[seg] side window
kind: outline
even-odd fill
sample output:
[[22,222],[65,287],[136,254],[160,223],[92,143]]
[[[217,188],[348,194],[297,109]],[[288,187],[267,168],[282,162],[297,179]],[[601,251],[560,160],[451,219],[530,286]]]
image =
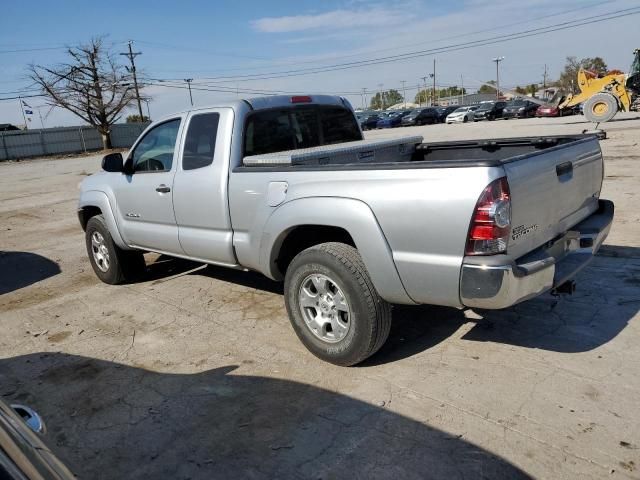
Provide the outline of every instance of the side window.
[[135,172],[163,171],[167,171],[171,170],[177,135],[181,120],[179,119],[174,119],[161,124],[155,127],[147,133],[137,145],[132,154],[133,168]]
[[206,113],[193,116],[190,120],[185,139],[184,150],[182,160],[182,166],[184,170],[191,170],[201,168],[212,164],[214,157],[217,132],[219,120],[219,113]]

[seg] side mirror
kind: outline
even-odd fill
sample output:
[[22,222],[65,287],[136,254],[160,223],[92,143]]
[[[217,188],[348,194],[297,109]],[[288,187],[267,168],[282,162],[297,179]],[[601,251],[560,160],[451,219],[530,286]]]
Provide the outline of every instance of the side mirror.
[[102,160],[102,169],[108,172],[123,172],[123,159],[122,154],[118,152],[119,153],[112,153],[104,156]]

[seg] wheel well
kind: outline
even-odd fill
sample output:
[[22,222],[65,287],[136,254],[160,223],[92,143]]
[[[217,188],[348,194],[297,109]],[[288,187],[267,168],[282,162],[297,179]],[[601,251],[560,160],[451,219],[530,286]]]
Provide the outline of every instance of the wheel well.
[[101,209],[97,207],[93,206],[86,206],[78,211],[78,215],[81,225],[84,231],[86,229],[87,221],[94,216],[102,214]]
[[280,273],[284,275],[289,265],[295,256],[302,251],[312,246],[328,242],[338,242],[347,244],[356,247],[352,237],[345,229],[338,227],[318,225],[303,225],[295,227],[288,232],[281,245],[275,261],[277,267]]

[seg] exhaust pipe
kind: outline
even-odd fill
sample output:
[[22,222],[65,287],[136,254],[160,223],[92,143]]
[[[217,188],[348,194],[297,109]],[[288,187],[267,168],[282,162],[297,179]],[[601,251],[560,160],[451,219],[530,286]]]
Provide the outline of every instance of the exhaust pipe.
[[556,295],[566,294],[570,295],[574,293],[576,289],[576,284],[575,280],[568,280],[552,290],[551,294]]

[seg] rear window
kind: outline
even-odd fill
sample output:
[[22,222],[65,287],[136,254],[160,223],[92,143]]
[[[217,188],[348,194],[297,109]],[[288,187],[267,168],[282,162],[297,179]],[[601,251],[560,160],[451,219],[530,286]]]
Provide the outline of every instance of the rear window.
[[350,110],[339,107],[328,107],[307,106],[301,107],[259,111],[249,116],[245,130],[244,156],[265,154],[281,151],[300,149],[352,141],[361,140],[362,136],[355,118]]

